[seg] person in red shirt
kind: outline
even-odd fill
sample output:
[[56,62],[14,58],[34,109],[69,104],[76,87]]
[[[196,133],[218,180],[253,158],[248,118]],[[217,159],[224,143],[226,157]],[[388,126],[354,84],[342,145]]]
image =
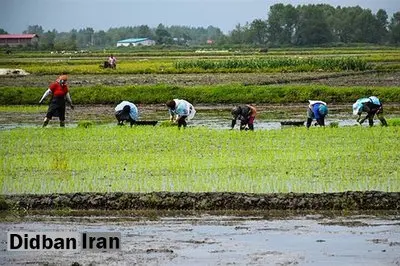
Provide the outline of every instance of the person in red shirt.
[[65,118],[66,102],[68,102],[71,108],[74,109],[67,84],[68,79],[67,75],[61,75],[55,82],[51,83],[47,91],[43,95],[39,102],[40,105],[48,95],[52,96],[46,116],[43,123],[43,127],[46,127],[49,122],[53,116],[59,117],[60,123],[60,127],[65,127]]

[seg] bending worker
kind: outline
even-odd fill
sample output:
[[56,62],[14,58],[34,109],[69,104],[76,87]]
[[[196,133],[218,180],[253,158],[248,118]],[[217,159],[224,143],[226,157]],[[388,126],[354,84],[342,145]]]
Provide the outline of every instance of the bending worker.
[[179,129],[183,126],[185,129],[187,125],[187,120],[192,120],[196,112],[192,104],[185,100],[179,99],[174,99],[172,100],[167,102],[166,105],[168,108],[169,113],[171,122],[176,122],[178,123],[178,127]]
[[[354,115],[358,115],[358,117],[356,121],[361,125],[367,118],[369,122],[369,126],[372,127],[374,123],[373,119],[375,115],[376,114],[378,118],[381,122],[383,126],[388,126],[387,122],[384,117],[383,114],[383,107],[379,99],[375,96],[370,96],[372,97],[358,99],[353,105],[353,113]],[[361,120],[361,116],[362,112],[366,112],[368,114],[363,118]]]
[[310,127],[313,120],[314,118],[316,121],[316,125],[325,126],[325,117],[328,113],[328,110],[326,102],[316,100],[318,101],[309,100],[309,103],[307,111],[307,118],[306,127],[308,128]]
[[43,127],[46,127],[53,116],[58,117],[60,122],[60,127],[65,127],[65,118],[66,102],[68,102],[71,108],[74,109],[67,84],[68,79],[67,75],[61,75],[55,82],[51,83],[47,91],[43,95],[39,102],[40,105],[48,95],[52,96],[46,116],[43,123]]
[[241,121],[240,126],[240,130],[246,130],[244,129],[254,130],[254,121],[257,113],[256,108],[250,105],[246,105],[242,106],[237,106],[232,109],[231,114],[232,114],[231,129],[233,129],[238,119]]
[[115,108],[115,116],[120,126],[124,125],[124,121],[130,122],[130,123],[131,128],[133,124],[138,120],[139,114],[138,107],[137,109],[136,105],[128,101],[122,101],[122,102],[118,104]]

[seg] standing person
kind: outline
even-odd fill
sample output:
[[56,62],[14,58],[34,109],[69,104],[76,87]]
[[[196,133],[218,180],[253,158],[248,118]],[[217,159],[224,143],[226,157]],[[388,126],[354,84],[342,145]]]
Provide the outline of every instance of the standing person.
[[133,124],[138,120],[139,114],[138,107],[137,109],[136,105],[128,101],[122,101],[122,102],[118,104],[115,108],[115,116],[120,126],[124,125],[124,121],[126,121],[130,122],[130,124],[131,128]]
[[231,114],[232,114],[231,129],[233,129],[236,123],[236,119],[241,121],[240,126],[240,130],[244,130],[248,128],[248,129],[253,131],[254,129],[254,122],[256,115],[257,112],[255,107],[250,105],[245,105],[241,106],[237,106],[232,109]]
[[[356,121],[361,125],[367,118],[369,122],[369,126],[372,127],[374,123],[373,119],[375,115],[376,114],[378,118],[381,122],[383,126],[388,126],[387,122],[384,117],[383,114],[383,108],[382,104],[379,99],[375,96],[371,96],[367,98],[361,98],[356,101],[353,105],[353,113],[354,115],[358,115],[358,117]],[[362,112],[366,112],[368,114],[363,118],[361,120],[361,116]]]
[[168,109],[170,115],[170,119],[172,122],[175,121],[178,123],[178,127],[179,129],[183,126],[185,129],[187,126],[187,121],[185,120],[191,120],[194,116],[196,112],[192,104],[185,100],[179,99],[174,99],[172,100],[167,102],[166,105]]
[[68,102],[71,108],[74,109],[67,84],[68,76],[66,75],[61,75],[55,82],[51,83],[47,91],[43,95],[39,102],[40,105],[48,95],[52,96],[46,116],[43,123],[43,127],[46,127],[53,116],[59,117],[60,127],[65,127],[65,118],[66,102]]
[[313,120],[314,118],[317,122],[316,125],[325,126],[325,117],[328,113],[328,110],[326,102],[316,100],[318,101],[309,100],[309,103],[307,111],[307,118],[306,127],[308,128],[310,127]]
[[116,68],[116,64],[117,60],[113,55],[112,53],[108,59],[109,64],[111,68],[115,69]]

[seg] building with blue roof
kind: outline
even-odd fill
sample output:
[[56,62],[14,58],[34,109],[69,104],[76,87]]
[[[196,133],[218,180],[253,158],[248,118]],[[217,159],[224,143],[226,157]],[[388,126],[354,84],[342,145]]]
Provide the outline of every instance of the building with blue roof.
[[121,40],[117,42],[117,47],[121,47],[136,46],[142,46],[140,45],[147,46],[156,45],[155,41],[148,38],[131,38],[129,39]]

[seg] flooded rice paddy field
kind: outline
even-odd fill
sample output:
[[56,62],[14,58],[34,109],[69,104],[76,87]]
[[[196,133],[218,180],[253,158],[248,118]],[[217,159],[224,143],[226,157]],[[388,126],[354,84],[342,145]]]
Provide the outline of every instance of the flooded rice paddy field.
[[[201,211],[184,213],[155,210],[139,213],[131,211],[123,212],[102,211],[60,215],[41,210],[24,216],[0,212],[0,265],[400,265],[400,215],[398,211],[375,211],[327,213],[322,211],[310,213],[286,211],[216,212]],[[234,83],[262,85],[282,83],[312,83],[316,85],[347,86],[400,86],[400,72],[382,73],[353,73],[349,74],[315,73],[280,73],[267,75],[251,73],[231,74],[141,75],[90,75],[70,76],[70,86],[90,86],[98,84],[119,86],[141,84],[173,84],[181,86]],[[114,253],[70,252],[6,252],[6,235],[8,231],[54,232],[116,231],[122,234],[122,250]],[[307,102],[289,105],[256,105],[259,112],[255,122],[255,129],[282,129],[280,121],[306,121]],[[77,105],[74,111],[67,108],[67,127],[76,127],[80,120],[90,120],[101,126],[115,126],[114,105]],[[195,105],[197,112],[195,119],[190,122],[189,127],[201,126],[218,129],[228,129],[230,124],[230,110],[234,105]],[[14,111],[0,111],[0,130],[24,127],[40,127],[47,108],[42,106],[28,112]],[[45,87],[54,79],[53,75],[35,76],[29,75],[22,77],[0,77],[0,86]],[[356,126],[355,118],[351,113],[351,101],[347,104],[331,104],[326,124],[337,123],[341,126]],[[142,120],[168,120],[168,114],[164,105],[138,105]],[[400,103],[384,104],[386,118],[400,117]],[[59,127],[56,118],[48,127]]]
[[[258,112],[255,122],[255,129],[276,129],[285,128],[281,124],[282,121],[306,121],[306,113],[307,103],[302,104],[292,104],[288,105],[266,104],[256,105]],[[67,109],[66,119],[67,127],[76,127],[81,120],[91,121],[96,124],[104,126],[115,126],[114,105],[77,105],[74,110]],[[195,118],[189,122],[189,127],[200,126],[217,129],[230,129],[230,110],[235,105],[202,105],[195,105],[197,112]],[[22,127],[40,127],[47,109],[43,106],[29,112],[11,111],[0,111],[0,130]],[[356,121],[356,116],[352,116],[351,103],[347,104],[329,105],[329,114],[326,118],[326,124],[336,123],[340,126],[352,126],[357,125]],[[160,122],[168,120],[169,115],[165,106],[161,104],[155,105],[143,105],[139,104],[140,120],[156,120]],[[400,104],[392,103],[384,105],[386,118],[396,117],[400,117]],[[58,118],[54,118],[49,127],[58,126]],[[375,117],[375,123],[379,125],[379,120]],[[363,125],[368,126],[367,121]]]
[[[168,213],[155,211],[147,216],[136,213],[120,213],[95,214],[85,213],[70,216],[38,215],[33,214],[17,218],[3,217],[0,227],[1,248],[0,253],[0,265],[400,265],[400,214],[395,212],[355,213],[298,213],[266,211],[262,212],[228,213]],[[104,232],[108,231],[121,232],[121,250],[112,252],[55,252],[12,252],[6,251],[5,240],[8,231],[39,232]]]

